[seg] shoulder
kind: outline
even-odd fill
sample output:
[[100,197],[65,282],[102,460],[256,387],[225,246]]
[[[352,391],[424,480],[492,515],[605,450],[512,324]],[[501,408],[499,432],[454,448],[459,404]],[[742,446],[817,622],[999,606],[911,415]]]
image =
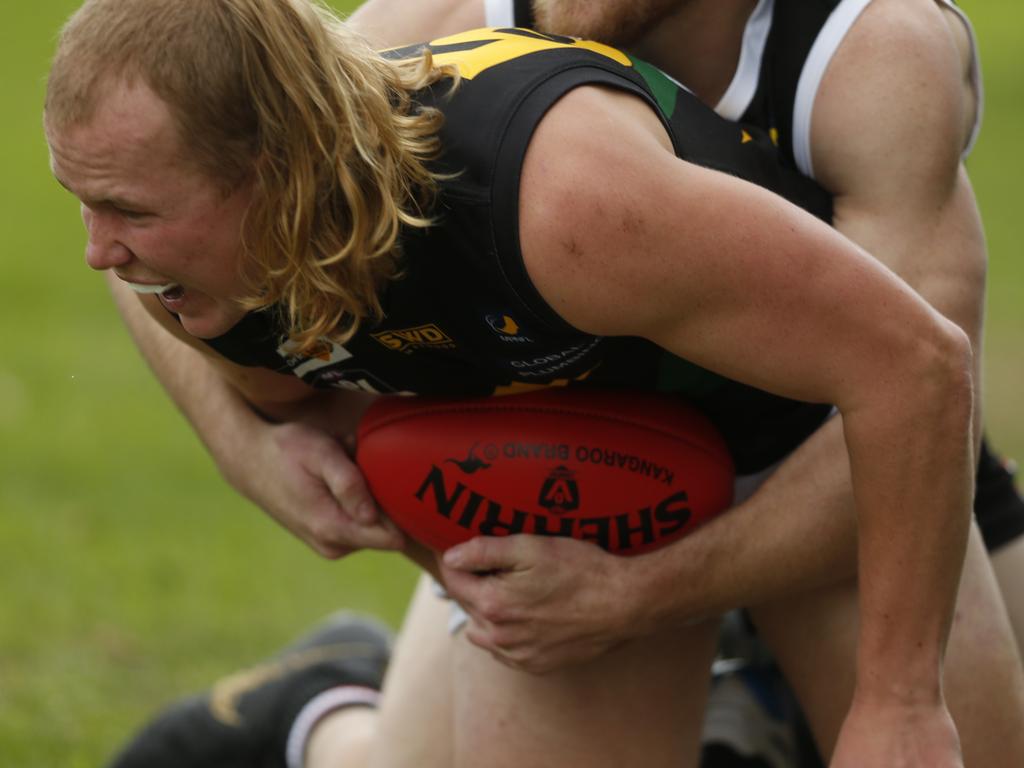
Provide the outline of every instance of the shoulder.
[[666,197],[671,193],[656,181],[668,164],[677,162],[668,137],[652,108],[636,96],[594,86],[581,86],[567,93],[547,112],[532,135],[522,167],[519,194],[519,235],[524,262],[532,281],[554,310],[579,329],[603,335],[612,331],[588,314],[566,314],[569,294],[578,293],[586,299],[578,305],[588,309],[601,303],[600,293],[623,280],[619,255],[642,250],[651,221],[649,198],[657,186]]
[[911,163],[925,163],[946,174],[956,167],[973,127],[975,106],[969,74],[971,62],[969,41],[963,40],[966,30],[959,21],[951,22],[948,13],[937,0],[873,0],[853,25],[827,68],[814,104],[811,141],[815,174],[833,192],[843,192],[848,171],[860,173],[874,161],[888,165],[902,153]]
[[530,280],[549,306],[572,326],[595,335],[637,335],[654,340],[665,323],[687,314],[719,289],[732,291],[740,282],[725,278],[739,271],[752,276],[770,265],[751,244],[763,239],[786,251],[816,222],[774,194],[728,175],[678,159],[658,116],[641,98],[596,87],[581,87],[569,93],[550,110],[536,130],[523,164],[519,201],[519,233],[523,260]]
[[[619,184],[611,183],[634,171],[648,158],[657,163],[671,162],[674,158],[671,140],[653,107],[636,95],[601,86],[584,85],[572,89],[560,97],[547,111],[534,130],[523,162],[520,200],[521,208],[537,222],[557,225],[569,216],[589,216],[586,207],[576,204],[584,200],[594,204],[614,197],[624,190]],[[534,201],[544,201],[544,206],[538,205]],[[595,179],[607,182],[594,184]]]
[[[858,83],[873,90],[881,104],[896,107],[903,103],[906,96],[935,94],[955,102],[952,106],[965,107],[960,101],[969,85],[971,50],[966,28],[957,20],[952,20],[952,12],[937,0],[873,0],[867,6],[846,35],[826,73],[822,88],[825,95],[842,87],[854,90]],[[827,109],[852,113],[855,105],[842,108],[842,98],[829,98],[824,102]],[[823,107],[819,104],[815,109],[815,118]]]

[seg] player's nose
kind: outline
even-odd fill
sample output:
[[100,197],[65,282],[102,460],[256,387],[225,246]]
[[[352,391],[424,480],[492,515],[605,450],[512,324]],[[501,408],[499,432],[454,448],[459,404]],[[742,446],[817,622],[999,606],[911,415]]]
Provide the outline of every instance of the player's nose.
[[88,235],[85,258],[89,267],[96,270],[105,270],[124,265],[133,258],[131,252],[118,238],[118,229],[116,220],[112,215],[91,209],[82,205],[82,216]]

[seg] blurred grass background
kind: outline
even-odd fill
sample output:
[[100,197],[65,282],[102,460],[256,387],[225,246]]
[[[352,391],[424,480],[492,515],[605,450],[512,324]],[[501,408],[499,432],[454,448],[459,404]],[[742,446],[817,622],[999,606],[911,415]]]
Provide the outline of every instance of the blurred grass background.
[[[27,768],[95,766],[157,705],[272,651],[318,617],[341,606],[374,612],[396,626],[415,574],[392,556],[361,554],[336,564],[319,560],[237,496],[221,480],[197,440],[161,392],[124,333],[103,284],[81,261],[84,238],[75,203],[50,177],[39,118],[45,77],[57,29],[79,0],[45,0],[39,3],[9,3],[0,33],[0,82],[7,107],[0,125],[0,164],[8,181],[0,186],[0,330],[0,677],[0,765]],[[1024,119],[1024,9],[1009,0],[973,0],[962,4],[974,19],[981,40],[987,92],[986,127],[969,164],[986,224],[991,256],[986,361],[987,422],[997,448],[1024,458],[1024,409],[1018,406],[1024,380],[1024,269],[1019,230],[1024,163],[1020,134]]]

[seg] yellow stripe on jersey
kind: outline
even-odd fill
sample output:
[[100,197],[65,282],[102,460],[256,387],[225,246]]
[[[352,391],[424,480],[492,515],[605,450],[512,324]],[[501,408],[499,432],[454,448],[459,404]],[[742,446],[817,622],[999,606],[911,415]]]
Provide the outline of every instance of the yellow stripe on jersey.
[[[632,66],[631,60],[622,52],[609,46],[590,41],[583,41],[560,37],[554,38],[530,31],[487,29],[478,29],[430,41],[429,46],[433,51],[433,63],[438,66],[455,65],[463,79],[472,79],[489,68],[536,52],[561,48],[581,48],[600,54],[624,66]],[[444,51],[444,47],[454,47],[462,45],[468,46],[461,50]],[[479,45],[468,47],[475,42]]]

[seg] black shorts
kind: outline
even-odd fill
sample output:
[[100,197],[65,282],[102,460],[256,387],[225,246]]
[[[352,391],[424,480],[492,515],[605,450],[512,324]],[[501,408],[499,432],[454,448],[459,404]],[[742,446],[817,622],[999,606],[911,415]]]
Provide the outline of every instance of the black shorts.
[[987,441],[983,436],[977,476],[977,483],[974,510],[985,544],[989,552],[995,551],[1024,534],[1024,502],[1014,482],[1014,469],[1012,464],[997,457],[989,448]]

